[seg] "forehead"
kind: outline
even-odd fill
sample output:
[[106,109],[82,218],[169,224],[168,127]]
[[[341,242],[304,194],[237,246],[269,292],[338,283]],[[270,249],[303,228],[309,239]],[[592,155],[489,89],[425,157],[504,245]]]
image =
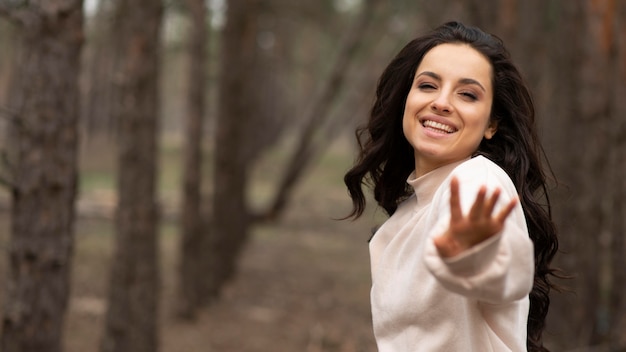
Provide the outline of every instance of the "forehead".
[[491,86],[492,66],[486,57],[481,53],[469,45],[462,43],[448,43],[435,46],[426,53],[417,69],[417,73],[428,71],[435,73],[442,77],[456,80],[459,79],[470,78],[478,81],[482,84]]

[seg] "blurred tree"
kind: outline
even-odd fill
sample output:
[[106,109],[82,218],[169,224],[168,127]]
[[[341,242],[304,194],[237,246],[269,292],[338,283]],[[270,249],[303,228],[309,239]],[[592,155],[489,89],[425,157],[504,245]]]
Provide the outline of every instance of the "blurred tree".
[[217,126],[215,145],[213,217],[214,229],[211,230],[211,247],[207,254],[210,259],[209,290],[208,294],[212,297],[217,296],[220,288],[233,274],[236,259],[243,244],[247,239],[250,221],[245,197],[251,160],[245,157],[246,143],[244,129],[252,123],[253,117],[257,112],[251,98],[251,89],[258,89],[262,83],[255,80],[254,64],[256,46],[256,26],[262,0],[230,0],[228,4],[225,26],[223,30],[220,54],[221,58],[220,69]]
[[605,192],[599,193],[598,205],[601,209],[602,232],[598,239],[600,248],[599,285],[599,311],[605,313],[599,318],[594,331],[596,343],[610,346],[611,351],[626,350],[626,328],[624,317],[626,310],[625,274],[626,262],[625,256],[626,250],[625,244],[626,228],[624,219],[626,214],[625,199],[624,162],[626,155],[626,100],[626,59],[625,52],[626,6],[623,1],[605,0],[586,3],[585,12],[588,24],[588,38],[585,42],[584,54],[587,59],[581,71],[582,76],[586,83],[581,89],[581,100],[585,102],[583,111],[590,122],[597,119],[602,122],[597,133],[598,139],[592,142],[599,148],[594,165],[600,164],[601,177],[606,181],[602,188]]
[[[557,175],[568,188],[566,192],[557,192],[553,206],[555,218],[560,232],[560,241],[564,254],[557,257],[557,263],[569,274],[574,275],[574,280],[566,281],[565,285],[574,289],[574,294],[560,296],[555,300],[549,327],[559,350],[587,346],[608,346],[616,341],[618,335],[623,339],[624,329],[619,330],[620,311],[624,304],[623,284],[619,281],[623,266],[624,243],[623,170],[619,162],[624,158],[623,137],[625,116],[623,98],[617,98],[617,94],[624,94],[623,66],[626,59],[618,41],[624,35],[617,32],[625,14],[616,10],[616,1],[558,1],[549,8],[552,46],[548,50],[550,69],[545,72],[549,77],[548,99],[540,97],[539,105],[544,108],[546,147]],[[612,347],[611,351],[624,349],[623,345]],[[615,272],[615,265],[621,268]]]
[[[11,79],[11,75],[13,71],[14,63],[17,56],[14,52],[16,47],[16,36],[14,33],[14,27],[6,21],[0,21],[0,47],[2,47],[2,55],[0,55],[0,106],[6,106],[7,93]],[[0,120],[0,126],[4,126],[4,121]],[[5,128],[0,127],[3,131]]]
[[[567,1],[553,4],[548,30],[543,33],[543,39],[554,44],[547,50],[548,69],[543,72],[546,79],[545,97],[537,95],[537,107],[543,128],[544,146],[557,177],[566,188],[553,191],[553,217],[558,229],[561,254],[555,257],[556,265],[570,275],[574,275],[576,279],[563,282],[564,286],[575,291],[574,295],[569,293],[553,297],[548,318],[547,330],[552,349],[562,350],[589,345],[591,332],[599,314],[597,310],[598,270],[598,240],[601,230],[597,213],[590,209],[592,193],[584,197],[583,177],[589,176],[589,158],[575,146],[580,145],[591,147],[588,143],[593,142],[585,132],[590,126],[583,127],[584,120],[581,115],[581,102],[579,102],[579,91],[584,83],[580,80],[579,71],[582,66],[583,39],[567,40],[574,32],[582,36],[586,25],[581,1]],[[582,206],[593,212],[588,214],[582,213]],[[586,272],[595,273],[588,281]],[[583,219],[585,224],[576,223]]]
[[330,110],[339,97],[348,77],[346,72],[354,59],[363,42],[362,38],[374,14],[379,1],[375,0],[365,0],[361,12],[348,32],[331,67],[331,71],[324,81],[324,85],[316,99],[312,100],[309,108],[304,117],[304,124],[298,134],[297,143],[285,170],[272,203],[265,213],[257,215],[256,220],[275,220],[283,213],[295,185],[310,165],[312,161],[323,150],[322,145],[327,143],[327,140],[315,140],[315,136],[330,116]]
[[97,1],[97,9],[92,15],[87,31],[87,45],[84,56],[84,67],[82,81],[83,85],[82,94],[83,95],[81,113],[85,138],[89,138],[96,135],[114,135],[116,127],[112,110],[116,98],[112,95],[116,93],[115,84],[116,58],[112,49],[115,45],[116,37],[114,11],[118,0]]
[[604,28],[604,36],[611,44],[609,52],[611,68],[609,74],[611,81],[608,90],[610,97],[611,125],[610,129],[612,144],[609,151],[610,155],[611,180],[612,188],[609,192],[612,196],[611,203],[608,207],[611,214],[611,240],[609,256],[611,260],[609,281],[611,286],[608,307],[610,313],[609,324],[611,328],[609,337],[611,348],[615,350],[626,349],[626,221],[626,158],[626,101],[623,97],[626,97],[626,1],[616,1],[606,4],[606,12],[611,16],[606,16],[603,22]]
[[189,62],[188,73],[187,113],[184,139],[183,160],[183,167],[182,204],[180,217],[181,229],[179,275],[179,303],[178,312],[181,317],[189,319],[193,318],[197,309],[200,305],[204,290],[202,288],[206,282],[203,278],[206,259],[205,249],[206,229],[202,226],[201,205],[202,134],[204,125],[203,121],[206,109],[205,102],[207,67],[207,44],[208,39],[207,20],[208,15],[205,0],[186,0],[185,4],[192,21],[191,32],[188,41]]
[[159,97],[158,93],[160,33],[163,8],[160,0],[136,0],[131,1],[119,1],[115,10],[116,25],[115,30],[116,45],[114,49],[119,61],[115,74],[117,91],[112,109],[119,127],[118,136],[118,206],[116,210],[116,232],[114,256],[111,265],[107,314],[101,352],[158,352],[158,330],[157,326],[160,285],[159,276],[157,230],[159,221],[158,206],[156,202],[157,148]]
[[6,352],[56,352],[62,350],[63,324],[68,302],[74,234],[74,205],[77,183],[78,120],[79,98],[78,87],[79,61],[83,38],[83,25],[82,0],[44,0],[36,3],[1,0],[0,13],[16,24],[20,48],[19,57],[10,88],[9,109],[10,119],[7,148],[10,152],[8,182],[12,197],[9,277],[7,283],[0,349]]
[[215,150],[213,216],[213,226],[210,251],[211,259],[209,295],[215,297],[224,283],[234,275],[238,255],[247,241],[250,226],[254,221],[274,219],[284,210],[286,201],[294,185],[310,162],[322,143],[312,146],[314,135],[323,124],[332,105],[336,100],[345,78],[343,74],[348,65],[353,60],[361,41],[359,36],[371,19],[375,1],[366,1],[360,17],[355,20],[346,40],[338,51],[339,55],[331,69],[330,76],[318,99],[312,101],[311,109],[305,116],[294,154],[286,170],[271,209],[259,215],[251,212],[246,201],[250,172],[254,162],[266,148],[277,140],[280,124],[272,123],[281,113],[281,107],[268,108],[267,101],[277,101],[266,94],[278,89],[275,80],[267,75],[267,61],[263,57],[263,49],[274,44],[273,36],[266,31],[259,31],[263,24],[263,10],[267,10],[268,0],[243,1],[234,0],[229,2],[226,25],[223,31],[221,53],[221,70]]

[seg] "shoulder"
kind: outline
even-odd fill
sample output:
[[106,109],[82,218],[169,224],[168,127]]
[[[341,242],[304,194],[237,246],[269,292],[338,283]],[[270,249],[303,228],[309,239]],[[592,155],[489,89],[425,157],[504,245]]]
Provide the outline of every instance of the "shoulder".
[[468,175],[481,176],[485,177],[491,175],[504,176],[508,178],[505,171],[499,166],[495,163],[489,159],[481,155],[478,155],[460,164],[454,169],[452,173],[457,175],[457,176],[465,174]]
[[389,216],[383,225],[390,223],[397,223],[397,222],[401,223],[405,222],[407,218],[411,217],[415,209],[416,203],[416,197],[414,193],[408,197],[400,202],[397,208],[394,213]]
[[408,225],[413,214],[416,201],[415,195],[413,195],[401,202],[395,212],[380,225],[375,230],[370,239],[370,246],[375,242],[378,246],[381,243],[387,243],[403,228]]
[[457,177],[462,184],[471,184],[484,185],[488,187],[502,187],[515,193],[515,187],[512,181],[506,172],[494,162],[483,156],[479,155],[468,160],[460,164],[452,171],[451,176]]
[[391,215],[389,219],[392,219],[401,218],[413,212],[416,202],[416,198],[415,194],[413,194],[408,197],[400,202],[395,212]]

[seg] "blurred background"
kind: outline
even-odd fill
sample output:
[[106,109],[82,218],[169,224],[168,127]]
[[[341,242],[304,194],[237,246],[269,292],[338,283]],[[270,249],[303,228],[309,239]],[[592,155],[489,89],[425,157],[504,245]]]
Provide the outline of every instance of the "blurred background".
[[626,351],[626,1],[618,0],[137,0],[50,0],[42,1],[0,0],[0,137],[2,144],[0,210],[0,301],[3,309],[1,351],[234,351],[375,351],[369,307],[370,276],[367,243],[371,230],[386,219],[372,201],[365,215],[357,221],[337,220],[348,214],[352,206],[341,180],[355,158],[354,128],[366,122],[378,75],[407,41],[446,21],[456,19],[502,37],[533,91],[539,129],[552,170],[549,195],[562,246],[554,264],[570,277],[558,281],[564,292],[554,293],[545,333],[546,345],[553,351]]

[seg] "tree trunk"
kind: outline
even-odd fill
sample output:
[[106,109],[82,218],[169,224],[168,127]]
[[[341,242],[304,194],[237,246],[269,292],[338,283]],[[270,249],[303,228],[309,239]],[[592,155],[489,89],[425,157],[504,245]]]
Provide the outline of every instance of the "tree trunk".
[[[556,258],[557,265],[574,278],[561,283],[573,292],[567,292],[552,303],[548,326],[557,341],[559,351],[587,345],[595,318],[595,305],[591,306],[586,305],[591,299],[590,294],[597,292],[598,285],[597,280],[586,282],[586,275],[578,270],[586,270],[583,261],[590,261],[594,267],[595,256],[581,259],[582,252],[587,244],[593,252],[597,244],[596,238],[599,232],[597,228],[591,233],[582,230],[581,226],[591,219],[576,204],[583,201],[573,197],[573,192],[579,195],[585,194],[582,180],[576,176],[580,173],[588,173],[588,166],[583,164],[581,155],[577,158],[570,156],[572,150],[578,149],[572,143],[584,145],[586,140],[582,130],[576,123],[580,112],[578,104],[578,74],[581,64],[581,41],[564,41],[573,32],[581,32],[582,13],[580,1],[573,1],[562,4],[553,41],[563,44],[551,48],[553,74],[550,83],[550,93],[555,99],[543,103],[550,103],[545,112],[550,121],[545,124],[546,147],[555,172],[561,184],[565,186],[554,196],[554,218],[558,227],[561,255]],[[563,126],[572,126],[571,135],[566,135]],[[591,273],[595,276],[594,270],[590,266]]]
[[88,139],[97,135],[111,136],[115,134],[116,121],[111,120],[116,115],[111,112],[114,104],[115,80],[113,73],[115,69],[115,56],[111,48],[115,47],[115,41],[119,39],[114,36],[115,21],[114,16],[117,0],[99,1],[97,11],[92,20],[88,49],[85,54],[85,62],[83,82],[83,102],[82,111],[84,136]]
[[119,124],[118,139],[118,205],[116,211],[116,227],[115,250],[110,274],[109,303],[101,348],[102,352],[158,352],[158,328],[159,278],[157,230],[158,226],[158,208],[156,198],[158,115],[159,44],[162,13],[162,3],[158,0],[135,0],[131,1],[120,1],[116,10],[118,47],[116,53],[119,57],[119,70],[116,74],[118,98],[113,109]]
[[180,218],[181,224],[181,231],[179,277],[179,303],[178,312],[181,317],[189,319],[193,318],[201,302],[204,274],[203,265],[205,254],[203,250],[206,236],[202,227],[201,206],[202,148],[203,121],[205,113],[205,104],[207,55],[206,51],[208,34],[206,25],[207,11],[204,0],[186,0],[186,7],[192,19],[192,25],[188,51],[190,60],[188,75],[189,88],[187,104],[188,109],[185,134],[183,174],[182,205]]
[[363,14],[358,17],[339,53],[328,83],[319,98],[312,103],[310,112],[304,117],[305,125],[293,156],[287,168],[272,206],[265,214],[251,215],[246,200],[249,182],[248,178],[254,161],[267,146],[267,136],[275,132],[269,119],[267,99],[258,90],[266,91],[277,88],[271,82],[258,72],[268,58],[264,56],[271,43],[264,40],[265,31],[260,33],[265,13],[272,5],[272,1],[264,0],[247,1],[236,0],[229,2],[226,26],[222,38],[222,60],[216,137],[213,212],[214,225],[211,240],[210,296],[217,296],[222,285],[234,275],[239,253],[247,240],[250,225],[255,221],[275,218],[284,208],[287,198],[295,183],[320,147],[313,140],[325,121],[330,107],[337,97],[344,81],[345,70],[359,47],[359,38],[372,16],[375,0],[364,3]]
[[256,45],[256,23],[260,0],[233,0],[228,3],[227,19],[222,37],[218,108],[215,148],[213,215],[213,226],[210,239],[210,245],[209,297],[217,297],[223,284],[233,276],[238,256],[248,237],[250,221],[246,200],[246,192],[248,188],[248,175],[251,168],[250,161],[246,157],[246,146],[245,131],[255,112],[251,89],[261,89],[261,83],[250,79],[255,76],[251,69],[254,65]]
[[8,145],[14,158],[11,173],[12,191],[11,232],[9,255],[10,261],[0,349],[5,352],[61,352],[64,321],[70,289],[71,262],[74,238],[74,204],[77,186],[78,110],[79,105],[78,88],[79,59],[83,40],[83,24],[82,1],[67,1],[47,0],[15,10],[7,8],[6,2],[0,2],[0,12],[10,16],[18,23],[21,46],[21,55],[11,90],[13,98],[10,102],[14,123],[10,126],[12,142]]
[[626,102],[624,98],[626,94],[626,1],[615,1],[615,16],[612,36],[615,43],[615,48],[612,57],[612,80],[614,85],[612,89],[613,144],[609,152],[613,154],[611,161],[611,165],[614,189],[612,206],[613,218],[611,253],[611,279],[612,284],[609,311],[613,314],[610,321],[611,331],[610,341],[614,344],[610,347],[616,351],[626,349],[626,225],[626,167]]
[[274,221],[283,213],[295,185],[310,165],[315,156],[321,152],[323,144],[328,144],[327,140],[316,143],[315,137],[329,117],[331,108],[339,97],[347,78],[346,72],[358,53],[363,42],[362,37],[366,31],[375,13],[375,8],[379,2],[375,0],[368,0],[363,3],[361,12],[349,30],[337,54],[329,76],[326,80],[319,96],[313,100],[304,119],[305,123],[299,134],[296,147],[284,172],[271,205],[265,213],[257,215],[254,220],[259,221]]
[[[5,21],[0,21],[0,45],[2,48],[2,54],[0,57],[0,106],[5,107],[7,106],[8,93],[12,80],[11,78],[14,74],[14,68],[16,65],[17,55],[15,54],[17,47],[16,28]],[[5,131],[6,119],[0,119],[0,130]],[[0,109],[0,114],[3,109]]]
[[[553,152],[551,159],[557,176],[567,189],[556,194],[554,205],[555,219],[559,230],[562,253],[557,259],[557,265],[574,278],[563,283],[574,290],[573,294],[564,294],[554,301],[549,328],[554,336],[560,336],[559,350],[605,343],[608,334],[606,296],[600,293],[606,290],[607,244],[610,237],[610,210],[605,206],[613,193],[610,172],[610,151],[614,146],[610,138],[612,127],[610,108],[611,96],[609,56],[602,27],[598,25],[598,11],[589,7],[599,5],[580,0],[559,3],[555,25],[557,35],[553,41],[561,44],[550,47],[554,75],[551,80],[552,96],[556,98],[546,101],[546,117],[550,122],[545,125],[546,149]],[[580,33],[580,40],[569,40],[574,33]]]

